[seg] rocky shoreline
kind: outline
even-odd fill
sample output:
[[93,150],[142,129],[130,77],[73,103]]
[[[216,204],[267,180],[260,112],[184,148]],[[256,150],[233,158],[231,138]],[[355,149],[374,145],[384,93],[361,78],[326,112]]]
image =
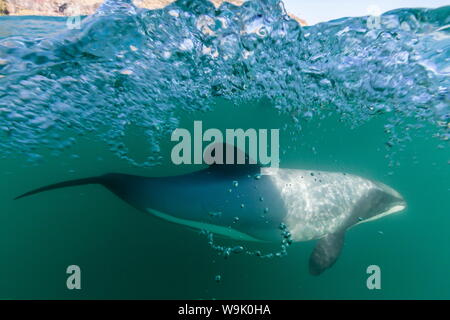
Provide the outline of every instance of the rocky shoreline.
[[[104,0],[0,0],[0,15],[29,15],[52,16],[61,16],[88,15],[94,13]],[[175,0],[134,0],[135,4],[140,7],[151,9],[163,8]],[[240,6],[245,0],[228,0],[226,1]],[[305,21],[291,14],[289,15],[303,25],[308,25]],[[218,6],[225,1],[221,0],[209,0],[217,6]]]
[[[0,9],[2,9],[4,13],[10,15],[34,15],[57,16],[69,16],[75,11],[80,11],[82,15],[92,14],[101,4],[104,0],[0,0]],[[134,0],[134,2],[137,6],[152,9],[162,8],[173,2],[175,0]],[[226,1],[237,5],[242,5],[243,1],[244,0],[228,0]],[[221,4],[224,0],[209,0],[217,6]]]

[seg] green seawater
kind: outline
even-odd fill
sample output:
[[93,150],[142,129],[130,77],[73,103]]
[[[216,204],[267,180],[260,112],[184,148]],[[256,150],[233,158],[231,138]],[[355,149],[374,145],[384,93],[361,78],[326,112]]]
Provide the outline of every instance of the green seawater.
[[[30,167],[23,161],[2,160],[1,199],[1,255],[3,260],[0,279],[1,297],[5,299],[23,298],[30,299],[54,298],[59,299],[85,298],[94,299],[116,298],[135,299],[431,299],[450,298],[450,262],[448,228],[450,221],[449,186],[448,151],[437,148],[435,139],[415,137],[396,158],[401,163],[393,168],[388,166],[382,118],[354,129],[346,129],[335,119],[306,123],[295,151],[285,145],[290,133],[282,131],[280,141],[282,167],[316,169],[348,172],[382,181],[400,191],[409,205],[405,212],[352,228],[347,233],[343,252],[336,265],[319,277],[309,275],[307,265],[314,242],[295,243],[289,248],[287,257],[266,259],[236,254],[227,259],[217,255],[208,245],[205,237],[198,232],[165,222],[137,211],[100,186],[86,186],[59,190],[16,201],[12,200],[15,196],[35,187],[58,181],[110,172],[120,172],[152,176],[175,174],[197,169],[188,166],[181,168],[168,164],[149,169],[135,169],[109,155],[108,151],[88,139],[75,147],[81,158],[71,159],[71,152],[57,157],[48,157],[44,163]],[[265,103],[248,101],[253,106],[248,113],[228,112],[229,105],[223,103],[216,111],[199,116],[188,115],[183,119],[186,129],[194,120],[202,120],[204,127],[227,128],[231,125],[239,127],[267,127],[275,115]],[[82,271],[82,290],[69,291],[66,287],[66,267],[73,264],[79,265]],[[368,265],[379,265],[382,272],[382,290],[367,290]],[[268,252],[278,249],[274,244],[257,247]],[[233,245],[237,242],[220,239],[221,244]],[[220,284],[215,281],[215,275],[221,275]]]
[[[107,1],[98,15],[85,20],[81,30],[66,31],[65,19],[40,17],[0,17],[0,58],[8,61],[0,66],[0,211],[0,299],[450,299],[450,182],[448,134],[449,111],[448,74],[449,40],[448,29],[440,29],[449,22],[449,7],[433,10],[405,9],[385,15],[386,23],[381,31],[364,30],[365,18],[350,18],[302,29],[284,18],[276,1],[252,1],[241,9],[227,4],[216,10],[204,1],[197,8],[182,0],[165,10],[128,12],[129,1]],[[14,201],[15,197],[35,188],[57,182],[116,172],[153,177],[182,174],[202,169],[201,165],[176,166],[170,161],[173,128],[192,128],[195,120],[201,120],[204,128],[280,129],[280,167],[346,172],[382,182],[401,192],[408,205],[406,211],[348,229],[342,253],[335,265],[318,277],[308,274],[308,261],[316,241],[293,243],[284,257],[265,259],[237,253],[226,259],[211,248],[205,235],[138,211],[98,184],[51,191]],[[195,31],[200,15],[223,16],[229,27],[216,23],[214,31],[221,36],[202,38]],[[279,244],[254,244],[215,237],[217,244],[242,247],[267,253],[279,251]],[[219,57],[204,57],[197,41],[195,52],[186,52],[184,39],[189,32],[212,48],[218,48]],[[263,26],[266,34],[242,36],[236,49],[230,35],[232,25]],[[72,264],[81,267],[81,290],[68,290],[66,268]],[[381,290],[367,289],[367,268],[373,264],[381,268]],[[256,52],[251,63],[234,53],[243,49]],[[169,9],[187,13],[174,23],[167,13]],[[410,30],[393,25],[395,18],[410,24]],[[245,23],[235,22],[238,13]],[[345,31],[337,38],[335,29]],[[110,5],[118,12],[108,12]]]

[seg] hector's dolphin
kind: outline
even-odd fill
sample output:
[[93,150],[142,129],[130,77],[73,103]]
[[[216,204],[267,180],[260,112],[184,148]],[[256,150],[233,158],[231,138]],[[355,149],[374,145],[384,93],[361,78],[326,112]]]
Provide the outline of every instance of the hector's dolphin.
[[235,239],[249,241],[282,241],[280,225],[284,224],[291,235],[291,241],[303,241],[319,239],[310,258],[310,272],[316,276],[335,263],[343,246],[345,231],[356,224],[373,220],[401,211],[406,208],[406,202],[398,192],[382,183],[343,173],[307,170],[264,168],[258,165],[248,164],[220,164],[214,163],[206,169],[197,172],[176,176],[154,178],[112,173],[96,177],[63,182],[40,188],[20,196],[16,199],[52,189],[90,184],[100,184],[137,209],[174,223],[205,230]]

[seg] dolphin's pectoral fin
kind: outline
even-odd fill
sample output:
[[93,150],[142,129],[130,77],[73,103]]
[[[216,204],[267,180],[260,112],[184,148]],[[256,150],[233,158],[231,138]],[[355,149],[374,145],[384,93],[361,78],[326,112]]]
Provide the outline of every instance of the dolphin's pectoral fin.
[[309,270],[312,275],[319,275],[324,271],[332,266],[336,261],[339,256],[343,246],[344,240],[345,231],[341,232],[328,235],[318,241],[310,257],[309,266]]

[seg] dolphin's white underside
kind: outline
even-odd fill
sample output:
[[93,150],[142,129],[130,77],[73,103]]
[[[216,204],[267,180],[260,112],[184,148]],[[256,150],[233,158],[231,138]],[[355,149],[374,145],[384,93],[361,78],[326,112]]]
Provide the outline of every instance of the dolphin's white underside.
[[237,240],[252,241],[261,241],[257,239],[246,234],[236,230],[230,227],[225,227],[207,223],[178,218],[150,208],[146,210],[157,217],[170,222],[186,226],[192,228],[209,231],[213,233]]

